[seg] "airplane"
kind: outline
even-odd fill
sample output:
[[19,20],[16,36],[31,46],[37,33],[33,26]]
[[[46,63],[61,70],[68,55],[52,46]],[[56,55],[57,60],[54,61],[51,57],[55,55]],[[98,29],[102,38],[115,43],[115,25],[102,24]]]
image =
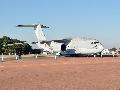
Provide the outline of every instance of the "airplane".
[[41,49],[43,49],[43,52],[50,53],[58,55],[68,56],[81,55],[94,55],[101,54],[101,53],[103,50],[104,49],[102,44],[97,40],[96,39],[84,38],[78,38],[80,37],[73,38],[69,38],[58,40],[52,40],[48,41],[45,36],[43,30],[45,28],[50,28],[41,24],[34,24],[32,25],[18,25],[15,27],[33,27],[38,40],[37,42],[33,42],[34,44],[38,44],[36,45]]

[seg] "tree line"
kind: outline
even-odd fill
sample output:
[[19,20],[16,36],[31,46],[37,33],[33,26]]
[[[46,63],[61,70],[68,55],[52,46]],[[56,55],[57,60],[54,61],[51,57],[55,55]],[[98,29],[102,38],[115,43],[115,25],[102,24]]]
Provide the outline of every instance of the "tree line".
[[5,36],[4,35],[1,39],[0,37],[0,54],[6,54],[6,55],[10,54],[14,54],[20,52],[23,54],[30,54],[28,53],[32,52],[32,48],[29,44],[24,41],[21,41],[17,39],[13,39],[9,37]]

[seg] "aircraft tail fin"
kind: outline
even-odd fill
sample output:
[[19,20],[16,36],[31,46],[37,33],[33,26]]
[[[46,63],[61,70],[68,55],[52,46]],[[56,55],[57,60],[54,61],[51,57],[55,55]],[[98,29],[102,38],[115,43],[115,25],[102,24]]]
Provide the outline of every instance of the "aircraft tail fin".
[[45,41],[46,41],[46,38],[43,32],[43,28],[49,28],[49,27],[39,24],[35,24],[31,25],[18,25],[15,27],[33,27],[35,31],[36,37],[37,35],[38,42]]

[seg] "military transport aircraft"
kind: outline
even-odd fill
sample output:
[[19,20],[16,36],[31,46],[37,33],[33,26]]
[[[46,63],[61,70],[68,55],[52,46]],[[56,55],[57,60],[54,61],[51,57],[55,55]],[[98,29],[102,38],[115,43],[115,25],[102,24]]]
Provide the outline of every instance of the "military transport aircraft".
[[43,49],[44,52],[49,53],[47,52],[52,53],[56,53],[62,55],[66,55],[70,56],[75,55],[93,55],[100,54],[104,48],[103,47],[103,46],[99,41],[95,39],[82,38],[76,37],[78,38],[69,38],[58,40],[52,40],[48,41],[45,36],[43,32],[44,27],[45,28],[50,28],[41,24],[34,24],[32,25],[18,25],[15,27],[33,27],[38,40],[37,42],[33,42],[37,44],[40,49]]

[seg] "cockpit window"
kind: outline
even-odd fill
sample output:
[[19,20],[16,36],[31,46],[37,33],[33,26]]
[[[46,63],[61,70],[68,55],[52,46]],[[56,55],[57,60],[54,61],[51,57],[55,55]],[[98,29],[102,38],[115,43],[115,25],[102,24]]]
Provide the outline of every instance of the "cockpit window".
[[92,45],[94,42],[91,42]]
[[94,44],[100,43],[98,42],[94,42]]
[[100,42],[98,42],[91,42],[91,44],[96,44]]

